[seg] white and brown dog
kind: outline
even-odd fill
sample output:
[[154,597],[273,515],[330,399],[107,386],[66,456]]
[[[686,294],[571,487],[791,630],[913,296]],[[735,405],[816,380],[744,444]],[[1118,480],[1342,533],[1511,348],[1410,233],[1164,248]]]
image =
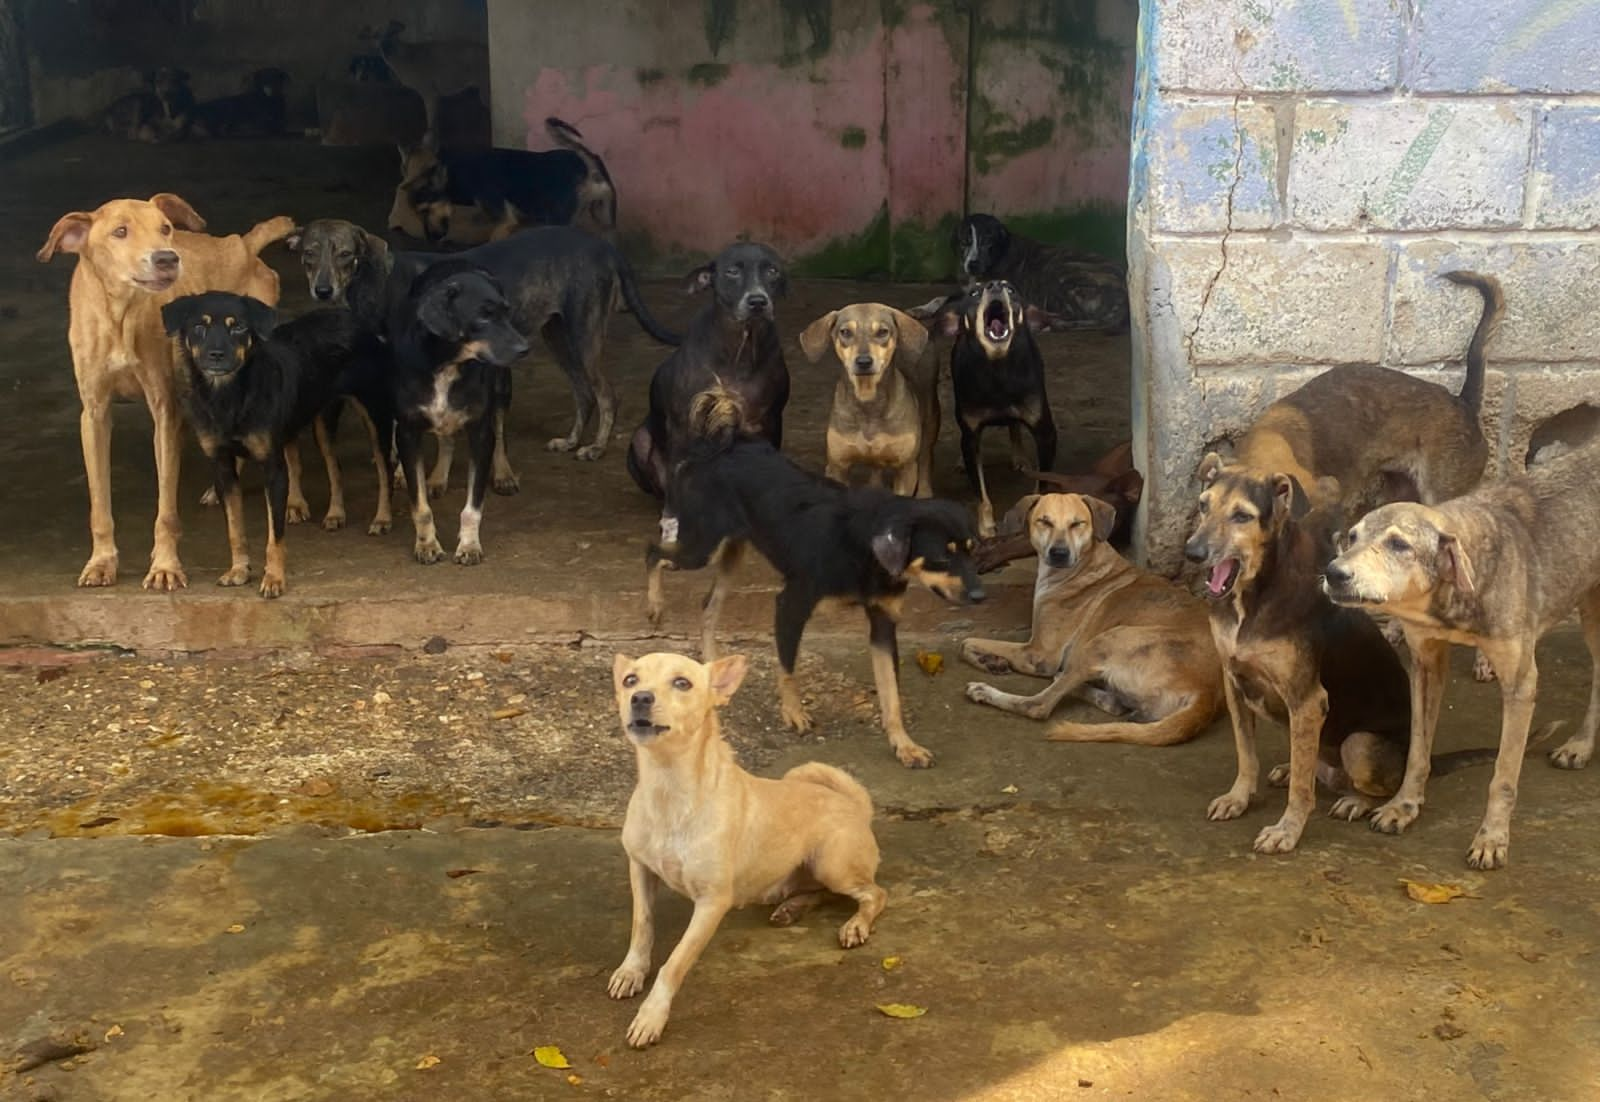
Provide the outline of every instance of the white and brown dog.
[[662,883],[693,901],[693,916],[628,1028],[628,1042],[638,1048],[659,1040],[681,983],[730,909],[750,903],[778,903],[770,921],[786,926],[831,891],[857,900],[858,910],[839,930],[839,945],[849,949],[864,944],[887,901],[887,893],[874,882],[880,854],[871,826],[872,802],[865,788],[838,768],[815,762],[796,766],[778,780],[755,777],[741,768],[721,736],[716,709],[730,699],[746,675],[747,659],[736,654],[705,665],[676,654],[655,653],[637,659],[616,655],[613,676],[622,727],[636,749],[638,780],[627,810],[621,841],[628,855],[633,910],[628,953],[609,981],[609,994],[620,1000],[640,993],[651,966],[655,894]]

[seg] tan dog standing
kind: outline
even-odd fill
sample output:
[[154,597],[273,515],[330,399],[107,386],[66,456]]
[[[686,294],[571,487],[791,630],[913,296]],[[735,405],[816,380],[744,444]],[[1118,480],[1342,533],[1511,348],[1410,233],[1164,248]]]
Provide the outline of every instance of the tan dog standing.
[[962,643],[962,659],[991,673],[1014,672],[1053,679],[1048,688],[1033,696],[1011,695],[979,681],[966,686],[968,699],[1036,719],[1046,719],[1063,698],[1076,694],[1115,716],[1132,716],[1128,721],[1098,724],[1058,723],[1046,737],[1062,741],[1110,741],[1146,745],[1173,745],[1194,738],[1214,719],[1223,703],[1222,673],[1204,604],[1175,584],[1132,565],[1106,542],[1117,514],[1113,505],[1072,493],[1024,496],[1006,520],[1023,523],[1040,560],[1034,594],[1032,635],[1026,644],[973,638]]
[[107,586],[117,582],[118,559],[111,506],[110,411],[112,399],[143,397],[153,418],[158,500],[151,565],[143,587],[168,591],[188,585],[177,551],[181,528],[177,505],[181,421],[172,348],[161,320],[161,307],[179,296],[217,289],[252,296],[270,305],[278,301],[278,275],[258,258],[261,248],[292,233],[293,219],[278,217],[259,224],[245,234],[219,238],[204,235],[205,222],[182,198],[163,192],[148,200],[114,199],[92,212],[70,212],[58,220],[36,258],[46,263],[60,250],[79,255],[70,286],[69,343],[82,406],[80,429],[90,498],[91,554],[78,579],[79,586]]
[[924,498],[932,497],[931,462],[938,434],[940,414],[937,399],[937,361],[922,363],[929,331],[913,317],[881,303],[859,303],[840,308],[813,321],[799,336],[801,347],[810,362],[817,363],[831,346],[844,371],[835,389],[827,434],[826,476],[844,483],[855,465],[871,469],[873,485],[881,485],[884,471],[891,472],[893,493]]
[[1403,782],[1392,798],[1372,814],[1372,829],[1399,834],[1416,819],[1423,803],[1451,643],[1476,645],[1497,671],[1502,689],[1501,738],[1485,816],[1466,857],[1473,868],[1492,869],[1507,863],[1510,823],[1535,704],[1538,676],[1534,653],[1538,639],[1576,608],[1594,667],[1587,713],[1578,732],[1549,755],[1557,767],[1580,769],[1591,759],[1600,718],[1600,445],[1590,445],[1436,507],[1404,503],[1388,505],[1368,514],[1346,534],[1343,551],[1325,568],[1323,587],[1336,603],[1386,614],[1401,622],[1412,658],[1410,743]]
[[639,1048],[659,1040],[682,982],[730,908],[750,903],[779,903],[770,921],[785,926],[831,891],[856,899],[859,909],[838,931],[842,948],[863,945],[887,902],[887,893],[874,882],[880,854],[871,828],[872,804],[866,789],[838,768],[815,762],[794,767],[778,780],[755,777],[742,769],[721,736],[716,709],[732,698],[747,670],[746,658],[735,655],[704,665],[677,654],[655,653],[635,659],[619,654],[614,661],[614,683],[623,730],[636,748],[638,780],[628,806],[621,839],[629,858],[633,911],[629,949],[607,986],[612,998],[628,998],[641,992],[651,965],[655,894],[662,883],[694,901],[693,916],[628,1029],[628,1041]]

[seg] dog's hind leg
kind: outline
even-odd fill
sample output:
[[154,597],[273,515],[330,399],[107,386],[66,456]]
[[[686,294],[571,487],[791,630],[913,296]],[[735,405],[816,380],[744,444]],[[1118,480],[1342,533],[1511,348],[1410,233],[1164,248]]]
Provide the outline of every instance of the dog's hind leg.
[[879,852],[869,829],[863,826],[866,836],[842,832],[833,834],[812,863],[812,873],[821,884],[832,892],[853,898],[858,904],[856,913],[840,927],[838,936],[841,948],[855,948],[865,943],[887,903],[887,892],[874,882]]
[[554,438],[547,442],[547,450],[555,452],[571,452],[577,449],[584,429],[597,407],[597,398],[578,351],[575,347],[571,330],[561,318],[552,318],[541,328],[541,334],[547,346],[567,377],[574,401],[574,423],[567,436]]
[[1013,422],[1009,427],[1009,437],[1010,457],[1012,469],[1019,472],[1028,470],[1030,461],[1023,443],[1022,434],[1022,425]]
[[1347,736],[1339,747],[1339,769],[1328,768],[1319,775],[1319,779],[1340,794],[1330,810],[1330,817],[1347,821],[1354,821],[1366,817],[1385,799],[1393,795],[1402,782],[1405,768],[1405,752],[1393,743],[1369,732],[1357,731]]
[[354,402],[354,406],[366,429],[377,479],[377,505],[374,516],[367,530],[368,535],[379,535],[387,533],[392,525],[392,480],[389,457],[393,444],[393,417],[381,412],[377,421],[361,402]]
[[1585,640],[1592,662],[1591,684],[1588,707],[1581,728],[1560,746],[1551,751],[1549,757],[1552,764],[1562,769],[1579,769],[1587,765],[1592,755],[1600,722],[1600,585],[1589,591],[1579,602],[1580,619]]
[[[1052,415],[1046,403],[1037,422],[1029,427],[1034,441],[1039,472],[1053,471],[1059,439]],[[1039,490],[1044,491],[1049,488],[1041,484]]]
[[[440,498],[447,488],[449,476],[453,461],[455,443],[454,434],[436,433],[437,445],[437,454],[432,472],[428,474],[426,481],[426,493],[429,498]],[[408,466],[407,473],[409,478],[410,471]]]
[[328,531],[340,530],[345,524],[347,516],[341,472],[327,423],[320,412],[313,420],[314,435],[328,475],[330,496],[328,509],[323,520],[323,528]]
[[[575,457],[583,461],[594,461],[602,457],[613,435],[618,406],[615,390],[601,369],[603,347],[607,317],[610,311],[603,308],[604,302],[597,297],[592,309],[575,320],[569,331],[570,348],[577,359],[577,367],[586,381],[588,390],[594,397],[597,420],[592,443],[576,448]],[[615,291],[609,292],[604,301],[615,302]]]
[[933,754],[916,743],[906,731],[902,716],[898,677],[898,659],[895,617],[885,607],[869,604],[866,609],[869,625],[869,646],[882,723],[892,749],[902,765],[912,768],[926,768],[933,764]]
[[1467,853],[1467,864],[1472,868],[1487,870],[1503,867],[1508,859],[1510,823],[1515,804],[1536,699],[1538,672],[1532,643],[1518,639],[1482,645],[1500,677],[1502,700],[1501,735],[1484,818]]
[[303,494],[302,477],[302,465],[297,441],[291,440],[283,445],[283,455],[287,470],[286,517],[289,524],[301,523],[309,519],[311,514],[310,506]]
[[717,569],[711,586],[704,601],[702,614],[701,661],[708,664],[716,659],[715,634],[731,576],[740,564],[744,545],[737,541],[725,541],[713,557]]
[[811,730],[812,724],[798,692],[795,674],[799,648],[806,624],[816,603],[800,589],[792,585],[787,585],[779,593],[775,603],[775,640],[780,667],[778,681],[781,714],[786,725],[801,733]]
[[971,701],[992,706],[1004,711],[1037,720],[1047,719],[1061,702],[1076,692],[1099,672],[1094,663],[1074,658],[1067,660],[1066,665],[1048,686],[1037,694],[1028,696],[1004,692],[986,683],[972,682],[967,685],[965,695]]
[[496,395],[495,432],[491,486],[496,494],[507,496],[517,493],[520,488],[519,478],[509,462],[505,440],[505,423],[511,397],[512,374],[509,368],[499,368],[496,373]]

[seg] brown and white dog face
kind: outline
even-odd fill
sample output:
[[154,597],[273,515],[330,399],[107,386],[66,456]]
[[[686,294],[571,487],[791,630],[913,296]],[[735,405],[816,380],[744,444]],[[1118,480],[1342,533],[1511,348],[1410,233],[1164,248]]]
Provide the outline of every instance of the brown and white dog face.
[[317,302],[343,304],[349,286],[362,266],[374,266],[387,270],[389,264],[387,243],[353,223],[334,219],[320,219],[311,222],[285,240],[289,248],[300,253],[310,293]]
[[1076,494],[1026,494],[1008,513],[1001,526],[1002,533],[1020,531],[1024,525],[1031,544],[1042,563],[1069,573],[1077,569],[1096,542],[1108,540],[1115,523],[1117,510],[1110,504],[1099,499]]
[[106,203],[92,212],[70,212],[59,219],[35,258],[47,263],[57,251],[81,253],[107,283],[123,281],[142,291],[157,293],[170,289],[180,275],[181,257],[174,244],[174,229],[202,232],[206,224],[187,202],[170,193],[160,193],[147,200],[118,199]]
[[1215,452],[1203,459],[1199,472],[1203,488],[1199,501],[1197,526],[1185,546],[1185,557],[1208,568],[1207,595],[1214,599],[1226,599],[1239,585],[1250,582],[1261,565],[1264,548],[1273,541],[1289,518],[1304,515],[1309,505],[1295,478],[1282,473],[1264,473],[1225,463]]
[[898,310],[880,303],[860,303],[847,306],[816,319],[799,336],[801,347],[810,362],[815,363],[821,359],[830,344],[859,401],[869,401],[875,398],[879,382],[892,367],[897,351],[902,349],[912,361],[922,354],[928,339],[927,330],[917,320]]
[[1472,565],[1460,543],[1447,529],[1447,521],[1434,509],[1415,503],[1393,503],[1369,513],[1339,538],[1340,552],[1326,567],[1322,583],[1325,594],[1337,604],[1394,612],[1427,611],[1441,587],[1450,587],[1467,596],[1476,591]]
[[728,656],[706,665],[675,653],[659,652],[634,658],[618,653],[613,664],[614,686],[623,732],[634,745],[641,748],[681,749],[691,747],[716,730],[708,721],[717,707],[727,704],[747,673],[747,659],[741,655]]

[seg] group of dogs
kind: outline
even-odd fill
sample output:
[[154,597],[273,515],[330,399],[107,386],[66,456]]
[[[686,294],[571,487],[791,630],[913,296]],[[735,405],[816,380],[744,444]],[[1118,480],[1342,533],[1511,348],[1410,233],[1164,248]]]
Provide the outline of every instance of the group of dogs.
[[[269,219],[242,235],[217,238],[181,197],[112,200],[93,211],[64,214],[38,254],[74,253],[69,338],[81,400],[93,548],[79,585],[113,585],[119,567],[110,505],[109,402],[141,395],[152,412],[159,493],[148,589],[171,590],[188,583],[177,553],[181,409],[212,464],[232,557],[222,585],[250,579],[238,465],[263,465],[269,518],[261,594],[277,596],[286,586],[284,532],[310,513],[301,486],[297,438],[311,428],[329,466],[330,506],[324,525],[345,523],[342,483],[331,443],[341,408],[354,408],[368,434],[379,490],[372,533],[392,524],[391,483],[405,485],[416,534],[414,556],[427,564],[444,558],[429,500],[447,483],[454,435],[464,434],[470,454],[454,560],[481,560],[485,491],[516,489],[503,426],[512,369],[537,334],[561,366],[574,393],[574,427],[548,446],[586,460],[601,458],[614,431],[617,396],[600,367],[609,318],[624,304],[645,333],[671,348],[650,381],[647,415],[628,441],[626,464],[635,482],[662,502],[659,536],[646,549],[648,613],[659,623],[665,571],[715,567],[704,607],[700,663],[678,655],[617,656],[614,679],[624,731],[637,748],[639,778],[622,839],[630,857],[634,926],[609,992],[625,998],[642,989],[651,954],[652,900],[659,883],[690,896],[696,905],[687,930],[628,1031],[634,1045],[657,1040],[674,994],[723,915],[732,905],[764,899],[790,922],[826,891],[850,895],[858,904],[840,944],[858,945],[869,935],[886,897],[875,879],[870,797],[857,782],[829,766],[809,764],[769,782],[744,773],[720,738],[715,711],[738,689],[745,659],[717,658],[716,629],[730,574],[750,544],[783,580],[774,606],[780,711],[799,730],[811,725],[794,675],[804,627],[825,602],[863,609],[883,726],[897,759],[925,767],[933,756],[909,736],[899,702],[896,622],[914,584],[954,604],[981,601],[977,537],[1024,532],[1038,557],[1031,639],[1023,643],[968,638],[962,659],[987,671],[1048,679],[1029,697],[968,685],[972,701],[1042,719],[1070,695],[1097,705],[1112,723],[1057,723],[1049,737],[1070,741],[1182,742],[1203,730],[1225,705],[1234,725],[1239,771],[1208,812],[1212,820],[1243,814],[1261,777],[1253,729],[1257,715],[1287,723],[1291,760],[1268,778],[1289,788],[1284,816],[1257,836],[1256,850],[1283,853],[1298,845],[1321,782],[1337,795],[1332,814],[1399,833],[1417,818],[1429,773],[1495,759],[1489,807],[1467,859],[1475,868],[1505,864],[1520,765],[1529,746],[1539,636],[1575,610],[1600,675],[1600,483],[1594,444],[1530,466],[1524,474],[1479,486],[1489,450],[1479,425],[1486,347],[1504,308],[1492,277],[1449,272],[1484,300],[1460,395],[1402,372],[1359,366],[1327,371],[1267,409],[1226,458],[1208,454],[1201,463],[1197,526],[1185,553],[1206,571],[1205,600],[1132,564],[1110,546],[1120,515],[1104,495],[1030,493],[998,523],[982,472],[984,428],[1032,435],[1035,468],[1046,477],[1055,460],[1056,436],[1035,332],[1128,324],[1126,290],[1113,267],[1092,257],[1052,251],[973,215],[957,229],[954,243],[967,287],[905,310],[878,303],[850,304],[812,321],[798,338],[814,362],[833,352],[841,370],[827,432],[826,474],[806,470],[781,451],[789,384],[775,304],[787,291],[787,273],[774,250],[739,242],[690,274],[685,286],[710,300],[681,335],[662,326],[643,303],[630,265],[605,234],[615,221],[615,195],[602,163],[557,119],[537,172],[519,158],[436,156],[426,171],[407,174],[395,206],[417,222],[423,238],[470,231],[488,239],[461,252],[442,255],[392,250],[382,239],[349,222]],[[1499,750],[1432,755],[1450,642],[1476,645],[1484,674],[1499,676],[1505,700]],[[963,506],[933,496],[930,457],[941,424],[931,334],[946,335],[965,472],[978,499],[976,524]],[[281,323],[277,277],[258,255],[286,240],[300,252],[311,296],[323,306]],[[1563,768],[1582,768],[1600,725],[1600,676],[1596,676],[1583,726],[1550,755]],[[1408,670],[1371,614],[1387,619],[1412,653]],[[423,435],[439,437],[439,458],[429,474],[422,458]]]
[[286,92],[289,79],[287,72],[275,67],[260,68],[244,76],[240,92],[199,102],[190,86],[190,74],[178,66],[164,66],[145,73],[143,86],[116,99],[105,111],[101,119],[107,132],[134,140],[153,142],[212,138],[278,135],[284,133],[287,113]]

